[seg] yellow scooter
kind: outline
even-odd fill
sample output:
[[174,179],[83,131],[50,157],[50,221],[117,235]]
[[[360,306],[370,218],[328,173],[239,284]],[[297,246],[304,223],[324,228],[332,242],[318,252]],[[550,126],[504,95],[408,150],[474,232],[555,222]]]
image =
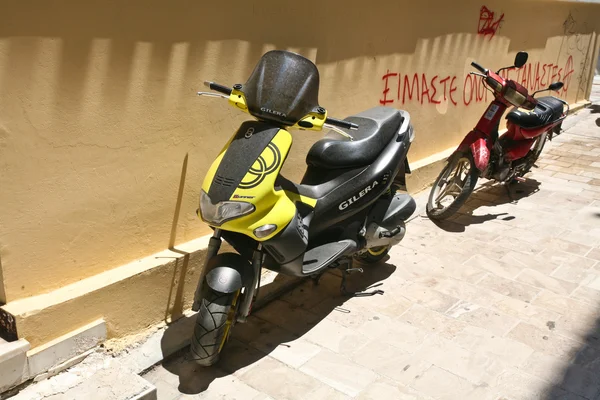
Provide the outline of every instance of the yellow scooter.
[[[409,195],[396,192],[404,185],[405,173],[410,173],[406,156],[414,136],[408,112],[385,107],[376,107],[342,120],[329,117],[327,110],[318,104],[319,72],[311,61],[297,54],[284,51],[271,51],[263,55],[247,82],[230,88],[211,82],[205,84],[214,92],[198,92],[201,96],[225,97],[233,107],[251,115],[254,119],[243,123],[223,148],[208,171],[201,190],[199,217],[215,230],[207,251],[204,278],[198,283],[193,308],[198,314],[191,345],[192,356],[201,365],[209,366],[216,362],[234,324],[246,320],[257,292],[262,267],[293,276],[317,278],[329,268],[342,268],[343,273],[351,269],[353,259],[375,264],[385,257],[390,247],[400,242],[405,235],[405,221],[415,212],[415,202]],[[319,131],[327,127],[332,131],[312,146],[306,158],[308,167],[300,185],[288,180],[279,173],[292,145],[291,129]],[[218,253],[223,238],[239,253]],[[375,291],[351,295],[372,295],[382,291]]]

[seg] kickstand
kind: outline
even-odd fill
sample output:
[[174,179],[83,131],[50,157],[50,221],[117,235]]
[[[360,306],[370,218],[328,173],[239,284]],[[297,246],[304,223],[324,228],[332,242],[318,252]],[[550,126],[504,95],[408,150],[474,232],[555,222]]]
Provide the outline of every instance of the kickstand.
[[504,185],[507,193],[507,195],[509,199],[511,204],[515,203],[515,201],[513,197],[511,192],[509,183],[505,183]]
[[323,273],[320,273],[320,274],[312,276],[311,275],[311,279],[312,281],[314,286],[318,286],[320,282],[320,280],[323,275]]
[[340,288],[342,295],[352,297],[366,297],[373,296],[378,294],[383,295],[384,291],[379,289],[368,291],[366,290],[382,285],[381,283],[368,287],[365,291],[351,292],[346,289],[346,279],[349,274],[353,272],[358,272],[363,273],[363,268],[352,268],[352,260],[346,264],[348,268],[342,267],[342,278]]

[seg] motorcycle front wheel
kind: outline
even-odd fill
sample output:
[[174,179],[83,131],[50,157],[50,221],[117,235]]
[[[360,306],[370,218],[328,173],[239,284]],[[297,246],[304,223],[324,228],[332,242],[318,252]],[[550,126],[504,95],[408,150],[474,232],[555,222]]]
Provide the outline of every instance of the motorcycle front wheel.
[[241,290],[231,293],[221,293],[211,289],[204,281],[202,291],[202,298],[200,308],[197,314],[196,321],[190,347],[193,360],[198,364],[202,366],[211,366],[218,362],[221,351],[230,334],[231,329],[235,321]]
[[478,180],[479,172],[475,166],[472,154],[469,152],[464,154],[453,157],[444,168],[434,183],[431,190],[426,208],[426,212],[429,218],[433,220],[444,220],[455,214],[466,201],[474,189]]

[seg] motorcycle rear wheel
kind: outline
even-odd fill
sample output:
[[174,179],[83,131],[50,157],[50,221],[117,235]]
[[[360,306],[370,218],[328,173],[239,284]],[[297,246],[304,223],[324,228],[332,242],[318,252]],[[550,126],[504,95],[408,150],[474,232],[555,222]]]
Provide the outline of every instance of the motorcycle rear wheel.
[[196,321],[190,347],[192,359],[198,364],[202,366],[211,366],[218,362],[221,351],[230,334],[233,325],[235,321],[240,297],[241,290],[231,293],[221,293],[211,289],[204,281],[202,291],[203,292],[200,308],[197,314]]
[[537,161],[546,143],[548,134],[544,132],[544,134],[538,137],[532,148],[527,156],[529,160],[526,165],[523,170],[517,175],[521,177],[528,173]]
[[375,264],[380,262],[386,257],[390,250],[390,246],[378,246],[369,249],[363,253],[355,255],[356,260],[365,264]]
[[453,158],[444,168],[432,186],[426,208],[426,213],[430,219],[439,221],[447,219],[455,214],[466,201],[475,188],[479,176],[479,172],[474,163],[472,154],[470,152]]

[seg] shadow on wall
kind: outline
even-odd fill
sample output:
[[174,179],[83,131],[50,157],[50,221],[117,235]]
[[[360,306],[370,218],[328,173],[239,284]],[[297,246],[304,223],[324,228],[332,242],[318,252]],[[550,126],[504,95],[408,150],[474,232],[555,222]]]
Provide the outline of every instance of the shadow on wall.
[[[23,292],[15,267],[10,269],[15,287],[5,289],[14,298],[34,294],[52,289],[50,276],[62,276],[65,284],[82,278],[82,270],[72,268],[64,254],[86,267],[85,273],[91,275],[163,248],[167,236],[172,247],[177,240],[189,240],[207,232],[195,221],[179,219],[179,213],[189,216],[188,201],[197,204],[197,182],[223,141],[219,138],[230,115],[214,106],[192,101],[194,93],[203,78],[217,78],[227,84],[246,79],[256,61],[270,48],[287,48],[309,56],[324,66],[326,78],[344,96],[344,112],[353,112],[367,104],[378,105],[381,89],[370,86],[389,68],[402,66],[404,71],[420,71],[441,60],[456,60],[456,54],[479,54],[489,56],[526,45],[529,49],[546,47],[547,37],[563,35],[562,22],[571,5],[553,2],[550,10],[543,7],[544,2],[463,1],[459,10],[453,2],[437,0],[433,6],[417,2],[339,0],[298,2],[255,1],[209,2],[138,0],[47,1],[26,0],[4,4],[0,18],[0,120],[7,118],[24,154],[30,149],[46,147],[47,160],[18,159],[13,151],[12,168],[22,162],[30,180],[15,180],[16,206],[37,210],[22,221],[11,215],[6,230],[11,231],[12,258],[5,258],[6,265],[33,265],[36,278]],[[483,4],[500,13],[511,10],[497,35],[503,39],[497,42],[475,36]],[[195,181],[184,189],[178,185],[180,156],[198,144],[189,162],[187,178]],[[64,184],[65,191],[50,190],[67,177],[81,180],[85,196],[75,187]],[[43,259],[22,251],[30,241],[46,245]],[[416,155],[422,143],[454,140],[431,135],[419,136],[411,151]],[[523,33],[532,15],[538,16],[542,34]],[[49,194],[42,205],[32,191],[21,190],[27,183]],[[70,209],[57,210],[67,196],[81,200]],[[90,225],[70,227],[88,209],[95,211],[86,215]],[[42,227],[32,234],[26,229],[33,220]],[[426,125],[431,121],[421,117],[422,131],[435,132]],[[171,193],[178,195],[174,221]],[[59,210],[69,225],[55,222]],[[465,118],[453,114],[447,125]],[[393,54],[395,59],[379,63],[381,57]],[[147,160],[154,156],[164,157],[151,165]],[[353,94],[369,91],[366,100]],[[324,92],[326,97],[333,96],[329,85]],[[185,231],[177,236],[177,227],[184,225]],[[352,65],[340,61],[358,58]],[[338,99],[332,107],[341,107],[343,101]],[[342,87],[356,82],[356,88]],[[317,9],[320,17],[312,21]]]
[[2,263],[1,252],[0,255],[0,306],[6,304],[6,297],[4,285],[4,279],[3,274]]
[[184,299],[184,293],[185,277],[188,269],[190,256],[189,253],[175,248],[177,233],[177,229],[183,198],[188,162],[188,156],[187,152],[183,161],[181,175],[171,231],[168,248],[174,252],[184,255],[184,257],[176,260],[176,262],[170,287],[165,314],[165,322],[168,323],[176,320],[183,315]]
[[[472,12],[457,12],[453,2],[436,3],[436,10],[416,4],[380,0],[369,3],[369,12],[364,11],[365,2],[340,0],[283,3],[270,0],[259,2],[201,2],[176,1],[166,4],[157,0],[121,2],[117,1],[95,0],[83,3],[72,0],[61,2],[38,2],[30,0],[6,5],[0,18],[0,38],[14,38],[6,50],[9,63],[1,72],[0,83],[10,85],[11,76],[24,77],[32,73],[42,50],[39,38],[56,38],[61,40],[57,74],[59,86],[58,98],[68,97],[74,103],[82,96],[91,68],[106,68],[108,82],[127,82],[137,59],[145,55],[148,59],[144,61],[153,78],[168,83],[169,68],[182,68],[186,82],[203,68],[219,71],[233,65],[253,65],[269,46],[280,48],[293,48],[305,53],[317,48],[316,63],[330,63],[361,56],[380,56],[397,53],[413,54],[418,40],[460,33],[476,33],[482,2],[473,0],[462,5],[462,10],[471,8]],[[510,50],[529,48],[543,48],[549,35],[559,36],[563,33],[562,18],[558,24],[555,18],[543,18],[544,11],[539,2],[519,3],[520,13],[513,13],[501,23],[499,35],[510,38]],[[525,18],[543,13],[536,23],[543,23],[544,36],[532,32],[523,36],[521,27],[532,23]],[[117,85],[106,85],[107,100],[123,105],[125,91]],[[89,66],[89,58],[97,51],[110,51],[110,56],[106,66]],[[307,24],[306,14],[319,9],[322,16],[318,22]],[[220,41],[241,40],[249,42],[249,46],[243,48]],[[186,65],[172,65],[174,57]],[[218,56],[213,61],[205,58],[214,55]],[[496,9],[504,8],[492,1]],[[250,74],[248,68],[242,75]]]

